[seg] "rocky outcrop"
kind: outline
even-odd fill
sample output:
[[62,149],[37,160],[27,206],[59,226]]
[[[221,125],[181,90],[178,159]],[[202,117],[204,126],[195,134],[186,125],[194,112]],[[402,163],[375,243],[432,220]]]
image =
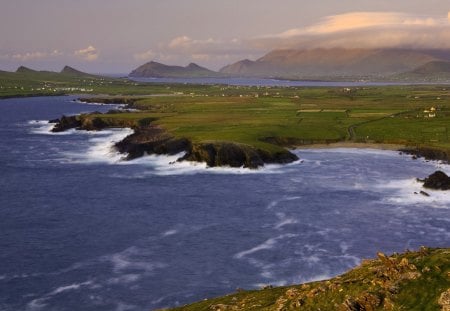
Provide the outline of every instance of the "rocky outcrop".
[[178,139],[171,136],[162,129],[156,126],[150,126],[146,127],[139,127],[134,129],[135,132],[119,142],[115,144],[116,149],[121,153],[126,153],[127,155],[126,160],[132,160],[141,157],[146,154],[161,154],[174,155],[190,149],[190,142],[186,139],[182,138]]
[[298,157],[287,150],[273,153],[242,144],[229,142],[212,142],[210,143],[202,143],[193,145],[186,155],[181,160],[195,161],[200,162],[206,162],[209,167],[224,166],[236,167],[255,168],[261,167],[266,163],[290,163],[298,160]]
[[440,171],[436,171],[428,177],[423,180],[424,183],[423,187],[431,189],[440,190],[450,190],[450,177],[445,174],[444,172]]
[[60,119],[50,120],[49,123],[56,123],[52,130],[50,131],[55,132],[61,132],[74,128],[78,128],[80,127],[82,123],[79,117],[80,116],[62,116]]
[[443,161],[447,163],[450,163],[450,151],[448,150],[439,149],[430,147],[416,147],[418,148],[403,149],[399,151],[412,155],[419,158],[422,157],[426,159],[427,160],[436,160]]
[[287,150],[281,148],[277,151],[269,151],[255,148],[249,145],[231,142],[217,142],[193,143],[185,138],[175,138],[163,129],[152,124],[154,119],[150,118],[146,118],[139,120],[135,120],[116,118],[109,118],[107,113],[99,116],[99,112],[92,114],[87,114],[76,116],[64,116],[59,119],[49,121],[56,124],[52,130],[54,132],[59,132],[73,128],[92,131],[99,130],[110,127],[128,127],[133,129],[134,133],[128,136],[121,141],[115,144],[115,148],[121,153],[127,154],[125,160],[132,160],[143,156],[146,154],[159,154],[174,155],[185,151],[185,155],[178,161],[187,161],[204,162],[210,167],[226,166],[233,167],[242,167],[254,169],[263,166],[267,163],[273,163],[284,164],[293,162],[299,159],[297,156]]
[[78,100],[84,103],[91,103],[110,104],[114,104],[127,105],[127,109],[128,108],[132,107],[134,103],[138,101],[144,99],[141,97],[87,97],[85,98],[79,98]]

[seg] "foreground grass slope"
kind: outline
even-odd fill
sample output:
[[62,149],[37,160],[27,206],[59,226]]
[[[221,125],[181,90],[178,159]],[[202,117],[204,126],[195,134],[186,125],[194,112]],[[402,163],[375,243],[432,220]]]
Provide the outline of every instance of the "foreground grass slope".
[[242,291],[222,297],[206,300],[170,310],[181,311],[242,310],[244,311],[301,310],[321,311],[336,310],[348,311],[359,310],[403,310],[407,311],[446,310],[450,307],[450,249],[430,249],[422,247],[418,252],[409,252],[387,256],[379,252],[376,259],[364,260],[361,265],[340,276],[328,280],[298,285],[249,291]]

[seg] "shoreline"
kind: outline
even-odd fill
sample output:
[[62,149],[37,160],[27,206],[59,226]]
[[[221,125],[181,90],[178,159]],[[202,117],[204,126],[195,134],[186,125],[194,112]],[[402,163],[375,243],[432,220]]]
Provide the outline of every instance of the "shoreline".
[[296,145],[293,150],[312,149],[323,149],[344,148],[368,149],[388,150],[391,151],[401,151],[410,148],[410,146],[398,144],[378,143],[362,143],[342,141],[342,142],[331,143],[327,144],[323,143],[314,144],[300,145]]

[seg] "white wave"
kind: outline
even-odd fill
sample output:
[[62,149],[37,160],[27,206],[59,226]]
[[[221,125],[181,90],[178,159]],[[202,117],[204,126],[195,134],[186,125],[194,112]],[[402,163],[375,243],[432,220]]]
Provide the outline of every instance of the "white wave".
[[174,235],[178,233],[178,230],[172,229],[174,230],[169,230],[162,233],[162,236],[165,237]]
[[55,290],[48,294],[48,296],[50,296],[58,294],[63,292],[72,290],[76,290],[84,286],[90,285],[94,282],[90,281],[86,281],[86,282],[70,284],[71,285],[62,286],[55,289]]
[[144,260],[146,256],[146,251],[142,251],[136,247],[133,246],[123,251],[118,253],[103,257],[102,261],[106,261],[111,263],[113,267],[113,272],[119,274],[127,270],[140,270],[144,273],[151,273],[157,269],[161,269],[167,267],[167,265],[159,262],[151,262]]
[[295,218],[289,217],[287,217],[285,213],[278,213],[275,215],[279,218],[279,222],[276,223],[274,227],[276,229],[280,229],[286,225],[297,224],[298,222]]
[[[416,179],[413,178],[409,179],[396,180],[377,185],[374,187],[385,194],[384,202],[398,205],[422,205],[437,208],[445,208],[450,209],[450,196],[448,191],[434,190],[423,188],[423,183],[419,182]],[[420,193],[422,191],[426,192],[429,196],[424,195]]]
[[[55,124],[53,123],[49,123],[48,120],[32,120],[27,122],[27,126],[28,125],[31,127],[30,132],[34,134],[49,135],[60,134],[51,132]],[[60,133],[64,133],[66,132],[62,132]]]
[[260,251],[262,250],[273,249],[278,242],[278,241],[283,239],[296,237],[299,235],[295,234],[284,234],[273,238],[271,238],[260,244],[252,248],[238,253],[233,256],[234,258],[239,259]]
[[122,165],[143,165],[149,169],[136,175],[135,178],[144,178],[153,175],[161,176],[182,175],[191,175],[207,173],[214,174],[240,175],[245,174],[280,174],[286,171],[286,165],[280,165],[272,164],[266,165],[257,169],[251,169],[242,167],[238,168],[226,167],[208,167],[205,162],[183,161],[177,161],[185,155],[185,152],[174,155],[147,155],[131,161],[124,161],[119,163]]
[[92,137],[88,141],[89,145],[88,149],[69,152],[64,153],[65,157],[64,161],[72,163],[117,163],[121,161],[124,156],[114,149],[114,144],[122,140],[133,133],[133,130],[128,128],[116,128],[102,131],[77,131],[78,134],[88,135]]
[[301,196],[287,196],[277,200],[271,201],[267,207],[269,210],[274,208],[278,206],[281,202],[292,201],[298,200],[301,199]]
[[109,284],[125,284],[137,282],[140,278],[141,280],[141,275],[135,274],[125,274],[117,277],[111,278],[106,281]]
[[77,290],[81,288],[81,287],[88,286],[92,285],[94,283],[91,281],[85,281],[87,282],[78,283],[74,283],[69,285],[63,286],[58,287],[52,291],[46,294],[39,298],[35,299],[31,301],[27,304],[27,310],[34,311],[41,310],[45,310],[47,306],[46,302],[52,298],[52,297],[57,295],[61,293],[73,290]]

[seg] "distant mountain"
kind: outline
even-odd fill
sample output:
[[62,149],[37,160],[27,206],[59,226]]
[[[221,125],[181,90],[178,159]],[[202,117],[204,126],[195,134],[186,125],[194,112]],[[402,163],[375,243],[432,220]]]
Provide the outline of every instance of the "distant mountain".
[[138,67],[129,74],[130,77],[162,78],[176,78],[199,77],[217,77],[222,75],[216,72],[200,66],[194,63],[190,63],[187,67],[177,66],[172,66],[163,64],[156,62],[152,61]]
[[401,49],[349,49],[336,48],[330,49],[290,50],[275,50],[255,61],[245,60],[226,66],[219,71],[227,75],[246,77],[269,77],[303,79],[314,79],[348,77],[373,77],[380,78],[414,70],[419,66],[436,61],[450,61],[450,51],[428,51]]
[[423,75],[430,74],[435,74],[444,73],[449,74],[450,72],[450,62],[446,61],[432,61],[420,66],[412,71],[412,73],[419,74],[425,74]]
[[392,77],[395,80],[403,81],[410,82],[408,81],[414,82],[418,81],[429,82],[450,82],[450,61],[431,61],[420,66],[410,71],[399,74]]
[[24,66],[21,66],[17,68],[16,73],[36,73],[39,71],[34,70]]

